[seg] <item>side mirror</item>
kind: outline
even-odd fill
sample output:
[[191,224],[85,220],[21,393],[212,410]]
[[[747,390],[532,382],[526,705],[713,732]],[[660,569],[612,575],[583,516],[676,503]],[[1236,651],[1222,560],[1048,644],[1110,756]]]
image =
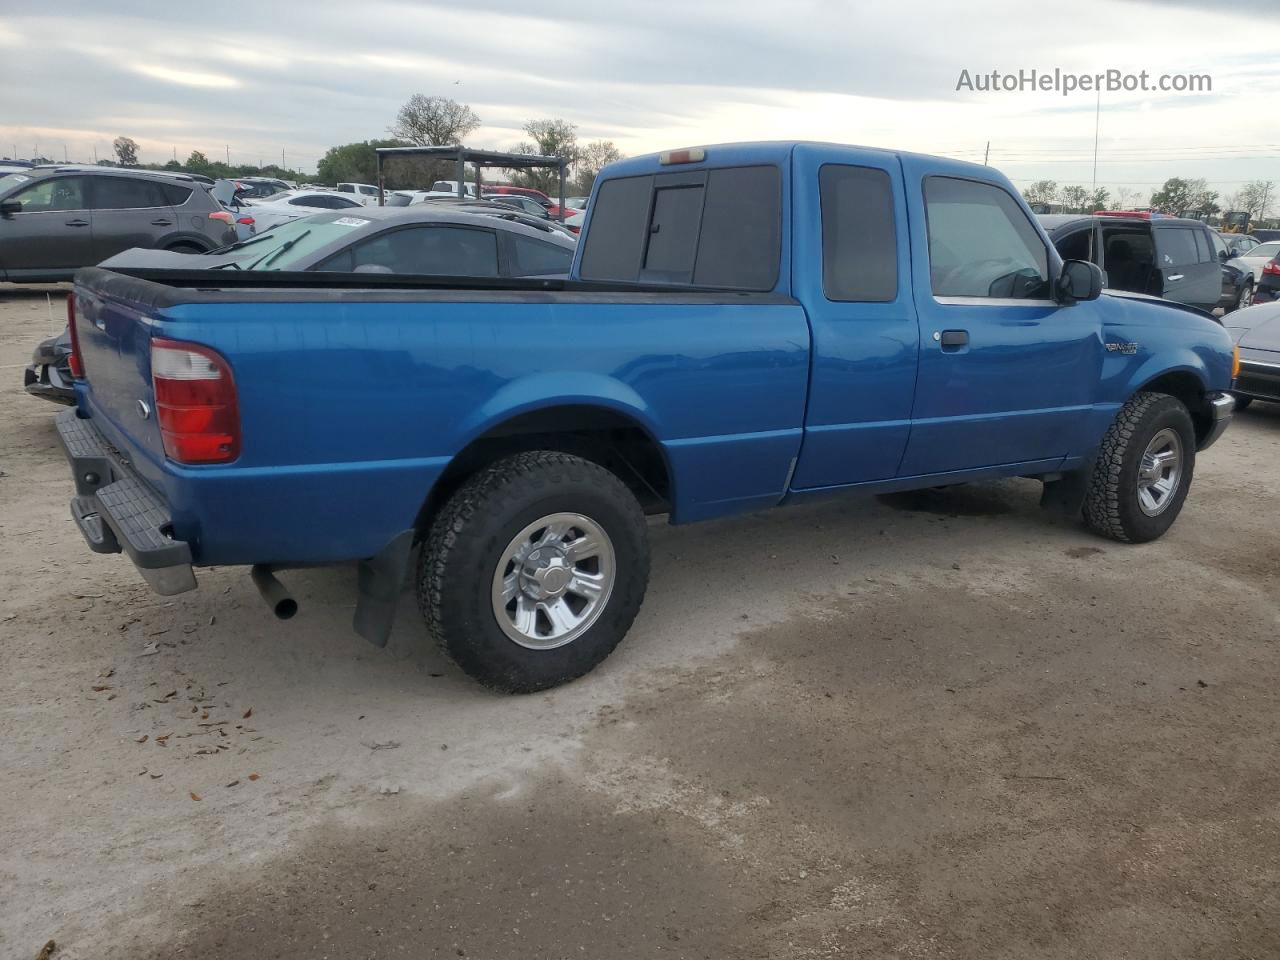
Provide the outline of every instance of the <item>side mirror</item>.
[[1228,250],[1223,249],[1218,252],[1218,258],[1221,262],[1225,262],[1232,258],[1232,253]]
[[1057,286],[1060,300],[1065,303],[1095,300],[1100,296],[1104,283],[1102,270],[1095,263],[1079,260],[1069,260],[1064,262],[1062,271]]
[[5,200],[0,203],[0,215],[5,219],[11,219],[13,215],[22,211],[22,202],[19,200]]

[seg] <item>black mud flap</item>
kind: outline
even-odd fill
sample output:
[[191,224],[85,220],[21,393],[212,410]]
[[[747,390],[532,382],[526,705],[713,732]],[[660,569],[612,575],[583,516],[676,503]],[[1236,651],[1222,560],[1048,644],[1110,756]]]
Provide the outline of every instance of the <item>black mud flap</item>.
[[399,597],[402,590],[410,559],[415,531],[406,530],[394,538],[376,555],[359,562],[357,570],[358,600],[353,619],[353,627],[356,633],[378,647],[386,647],[393,626]]
[[1082,511],[1094,465],[1092,457],[1083,468],[1063,473],[1059,479],[1044,482],[1040,505],[1043,509],[1055,509],[1070,517],[1078,516]]

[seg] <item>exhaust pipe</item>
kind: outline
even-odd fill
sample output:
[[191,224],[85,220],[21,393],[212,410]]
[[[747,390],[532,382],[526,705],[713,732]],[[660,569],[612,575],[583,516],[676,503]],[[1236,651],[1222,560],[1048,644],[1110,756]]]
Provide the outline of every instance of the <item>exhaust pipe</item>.
[[288,620],[297,613],[298,604],[287,589],[275,576],[270,566],[258,564],[251,567],[250,575],[261,596],[279,620]]

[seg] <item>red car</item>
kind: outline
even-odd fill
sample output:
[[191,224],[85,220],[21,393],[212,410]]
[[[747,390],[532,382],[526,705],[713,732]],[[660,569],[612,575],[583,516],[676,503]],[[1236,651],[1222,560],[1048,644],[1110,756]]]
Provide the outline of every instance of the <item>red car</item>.
[[[483,194],[487,196],[495,194],[515,195],[528,198],[540,204],[552,219],[560,219],[562,211],[560,206],[545,193],[537,189],[507,185],[483,186]],[[565,217],[571,216],[574,210],[566,207],[563,211]]]

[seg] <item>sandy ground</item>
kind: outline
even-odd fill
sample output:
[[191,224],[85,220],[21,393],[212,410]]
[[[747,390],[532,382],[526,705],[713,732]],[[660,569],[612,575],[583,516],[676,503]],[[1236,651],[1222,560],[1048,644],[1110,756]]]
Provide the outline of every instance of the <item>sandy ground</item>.
[[654,572],[646,608],[619,652],[587,679],[541,696],[501,698],[471,683],[431,648],[407,593],[390,648],[379,652],[349,632],[355,582],[347,569],[287,574],[302,610],[290,623],[272,621],[243,570],[200,571],[200,591],[167,600],[150,595],[124,558],[90,555],[67,515],[71,483],[52,428],[56,408],[22,394],[21,371],[35,342],[61,325],[42,295],[0,289],[0,957],[30,958],[51,938],[64,958],[822,958],[1269,958],[1280,956],[1280,683],[1280,406],[1249,410],[1201,461],[1183,517],[1164,541],[1136,548],[1110,543],[1038,510],[1039,485],[1024,481],[828,503],[682,529],[653,524]]

